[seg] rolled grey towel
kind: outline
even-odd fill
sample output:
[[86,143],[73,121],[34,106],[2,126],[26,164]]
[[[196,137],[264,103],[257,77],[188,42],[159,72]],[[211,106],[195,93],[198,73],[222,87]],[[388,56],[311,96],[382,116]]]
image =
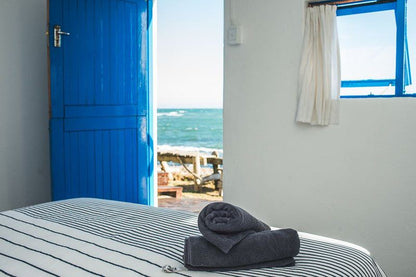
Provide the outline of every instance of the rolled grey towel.
[[208,205],[200,212],[198,219],[198,227],[204,238],[217,247],[224,253],[228,253],[230,249],[250,234],[267,230],[270,230],[270,227],[257,219],[244,210],[231,204],[223,202],[216,202]]
[[283,266],[290,266],[295,264],[294,257],[299,253],[300,241],[297,232],[292,229],[282,229],[280,230],[266,231],[250,234],[246,238],[236,245],[226,254],[213,245],[204,238],[199,236],[189,237],[185,239],[184,260],[185,267],[191,270],[216,271],[221,271],[270,267]]

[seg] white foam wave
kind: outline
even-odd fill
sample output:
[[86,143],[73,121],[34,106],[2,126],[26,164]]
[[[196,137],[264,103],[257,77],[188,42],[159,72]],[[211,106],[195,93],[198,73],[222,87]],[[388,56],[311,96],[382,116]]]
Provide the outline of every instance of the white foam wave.
[[180,112],[174,111],[170,112],[164,113],[158,113],[157,116],[161,116],[176,117],[180,117],[184,115],[184,110],[183,112],[179,111]]
[[182,146],[162,145],[158,145],[157,147],[158,151],[174,151],[193,152],[199,152],[202,154],[212,155],[212,152],[216,151],[218,152],[220,157],[224,156],[223,155],[223,149],[219,149],[202,147]]

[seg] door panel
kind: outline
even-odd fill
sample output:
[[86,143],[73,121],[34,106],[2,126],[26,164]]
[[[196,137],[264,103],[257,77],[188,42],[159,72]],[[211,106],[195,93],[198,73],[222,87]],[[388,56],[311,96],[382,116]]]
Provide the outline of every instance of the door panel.
[[135,143],[137,132],[133,129],[126,130],[102,130],[91,132],[65,132],[65,140],[68,142],[66,146],[68,150],[65,161],[65,170],[67,178],[66,183],[71,185],[66,187],[66,194],[69,198],[82,196],[89,197],[94,197],[132,202],[137,202],[137,186],[132,186],[133,183],[137,183],[138,178],[137,173],[137,144]]
[[[50,123],[53,200],[77,197],[95,197],[147,204],[152,204],[152,187],[150,181],[152,162],[149,155],[148,126],[150,120],[148,110],[149,105],[147,47],[148,8],[146,0],[50,0],[49,5],[50,21],[50,49],[51,87],[51,118]],[[65,32],[69,32],[70,36],[62,36],[62,45],[59,49],[53,46],[53,25],[60,25]]]

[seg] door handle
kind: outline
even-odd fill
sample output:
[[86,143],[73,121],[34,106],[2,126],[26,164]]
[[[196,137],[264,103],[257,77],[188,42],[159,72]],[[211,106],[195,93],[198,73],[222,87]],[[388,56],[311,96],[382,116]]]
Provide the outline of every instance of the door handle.
[[57,48],[61,47],[61,36],[63,35],[68,36],[71,34],[68,32],[63,32],[60,25],[54,25],[54,47],[58,47]]

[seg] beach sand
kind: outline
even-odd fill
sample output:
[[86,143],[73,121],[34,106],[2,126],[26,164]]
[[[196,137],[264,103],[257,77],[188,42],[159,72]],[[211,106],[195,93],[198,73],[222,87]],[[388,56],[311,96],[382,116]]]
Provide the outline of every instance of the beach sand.
[[[208,204],[217,201],[222,201],[222,197],[219,195],[219,191],[215,189],[214,182],[207,182],[202,188],[200,192],[196,192],[194,189],[194,184],[192,175],[187,172],[182,166],[170,166],[171,176],[169,183],[170,186],[176,186],[184,188],[181,200],[164,194],[158,196],[158,206],[168,208],[179,210],[189,211],[197,213]],[[211,168],[202,168],[202,173],[204,176],[212,174],[213,172]]]

